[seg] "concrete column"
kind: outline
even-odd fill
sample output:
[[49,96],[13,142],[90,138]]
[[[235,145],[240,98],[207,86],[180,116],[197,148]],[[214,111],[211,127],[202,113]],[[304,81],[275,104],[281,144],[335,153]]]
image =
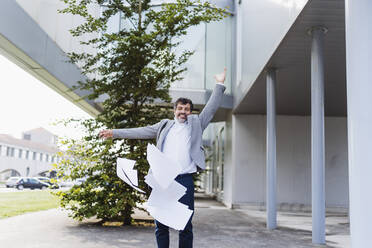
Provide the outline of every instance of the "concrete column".
[[372,79],[371,75],[372,63],[372,33],[371,29],[372,17],[372,0],[345,0],[346,20],[346,53],[347,87],[348,150],[349,166],[350,223],[351,239],[351,247],[355,248],[364,247],[370,247],[372,243],[372,199],[371,195],[372,183]]
[[326,29],[322,27],[315,27],[310,30],[312,36],[311,53],[311,144],[312,148],[311,153],[312,179],[312,242],[316,244],[325,244],[325,149],[324,126],[324,67],[323,44],[323,40]]
[[267,229],[275,229],[277,225],[276,194],[276,96],[275,92],[276,86],[276,72],[274,68],[268,69],[266,78],[267,84],[267,136],[267,140],[266,144],[267,148],[266,155],[266,200],[267,222]]

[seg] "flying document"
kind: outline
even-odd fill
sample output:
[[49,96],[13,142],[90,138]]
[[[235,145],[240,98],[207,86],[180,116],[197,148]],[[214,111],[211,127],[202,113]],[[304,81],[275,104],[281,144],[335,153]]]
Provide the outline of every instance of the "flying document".
[[175,161],[174,161],[168,157],[153,145],[148,143],[147,150],[147,159],[150,165],[150,168],[154,177],[154,178],[161,188],[166,189],[172,182],[180,173],[182,169],[180,165]]
[[183,230],[188,222],[193,213],[193,210],[188,209],[187,205],[185,205],[179,202],[175,202],[173,203],[165,204],[165,206],[163,207],[157,207],[147,206],[147,209],[152,217],[153,217],[158,221],[165,225],[173,228],[176,230]]
[[126,183],[133,188],[137,190],[142,193],[146,193],[144,191],[139,188],[138,187],[138,181],[137,170],[133,169],[136,162],[136,161],[123,158],[117,158],[117,174],[119,178],[120,178]]
[[149,173],[145,178],[145,183],[149,185],[152,189],[151,195],[149,197],[147,203],[148,206],[154,206],[154,207],[158,206],[163,207],[161,206],[166,205],[171,202],[178,202],[178,201],[186,192],[187,188],[174,180],[172,182],[168,188],[164,190],[157,184],[152,174]]
[[190,218],[193,213],[193,210],[188,209],[188,206],[177,201],[185,194],[187,189],[182,185],[174,180],[172,182],[167,189],[162,189],[157,183],[153,175],[149,173],[145,178],[145,181],[152,189],[151,195],[145,205],[146,208],[152,217],[159,221],[163,224],[173,228],[176,230],[183,230],[188,222]]

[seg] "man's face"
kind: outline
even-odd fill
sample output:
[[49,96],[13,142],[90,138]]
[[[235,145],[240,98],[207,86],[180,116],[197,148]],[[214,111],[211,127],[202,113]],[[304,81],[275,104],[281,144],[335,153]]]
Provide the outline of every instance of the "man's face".
[[186,104],[178,103],[175,110],[174,109],[174,114],[178,121],[182,123],[186,121],[187,120],[187,116],[191,114],[191,107],[189,103]]

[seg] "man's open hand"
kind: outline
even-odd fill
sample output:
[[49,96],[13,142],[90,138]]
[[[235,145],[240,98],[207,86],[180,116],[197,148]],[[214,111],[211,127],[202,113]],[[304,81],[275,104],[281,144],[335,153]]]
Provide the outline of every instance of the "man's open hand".
[[224,83],[226,76],[226,72],[227,70],[225,66],[224,71],[223,73],[214,75],[214,77],[218,83]]
[[111,130],[103,130],[99,132],[99,137],[105,139],[112,138],[113,136],[113,131]]

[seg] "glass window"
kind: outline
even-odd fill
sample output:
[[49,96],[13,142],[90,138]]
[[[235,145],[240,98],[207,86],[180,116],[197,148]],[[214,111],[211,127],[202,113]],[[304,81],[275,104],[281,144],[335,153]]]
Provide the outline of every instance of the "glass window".
[[45,162],[49,162],[49,155],[48,154],[44,155],[47,156],[45,158]]
[[217,194],[218,199],[219,198],[223,197],[224,185],[224,177],[225,143],[225,128],[224,126],[220,126],[219,130],[213,142],[213,155],[212,160],[213,164],[212,165],[213,181],[212,186],[213,184],[213,193]]
[[22,158],[23,152],[23,150],[21,149],[19,149],[18,157],[21,158]]
[[33,160],[37,160],[36,159],[37,152],[33,152]]
[[236,28],[236,80],[238,85],[239,85],[242,79],[242,24],[242,14],[241,5],[238,5],[237,8],[236,13],[237,11],[236,20],[237,23]]
[[29,159],[29,151],[26,151],[26,153],[25,158],[28,159]]
[[222,127],[219,134],[219,153],[220,157],[219,158],[220,170],[219,175],[220,173],[220,184],[219,182],[220,187],[220,191],[223,192],[224,186],[224,169],[225,151],[225,129],[226,128]]
[[213,181],[212,186],[213,184],[213,193],[218,193],[218,185],[219,181],[218,166],[217,162],[218,160],[218,142],[217,142],[218,140],[216,136],[215,139],[212,144],[213,149],[212,164]]
[[45,154],[41,153],[40,154],[40,161],[43,161],[43,155]]
[[181,42],[175,49],[175,55],[180,56],[184,50],[194,51],[194,54],[190,56],[188,60],[184,65],[188,70],[182,74],[184,80],[178,81],[173,83],[172,87],[174,88],[205,89],[205,61],[206,39],[206,23],[199,24],[201,25],[190,27],[187,31],[187,36],[178,39],[174,38],[174,42]]
[[23,134],[23,139],[27,140],[31,140],[31,134]]
[[40,183],[39,182],[39,181],[33,178],[29,179],[30,182],[36,184]]
[[7,150],[6,155],[10,157],[14,157],[14,151],[15,149],[11,147],[7,147]]
[[232,32],[232,17],[228,17],[223,20],[218,22],[213,22],[206,25],[206,48],[205,77],[206,84],[205,88],[212,90],[214,87],[216,82],[214,78],[214,75],[222,72],[224,67],[228,68],[226,78],[224,83],[226,87],[226,92],[227,94],[231,93],[231,65],[232,53],[231,49],[232,45],[232,38],[231,40]]

